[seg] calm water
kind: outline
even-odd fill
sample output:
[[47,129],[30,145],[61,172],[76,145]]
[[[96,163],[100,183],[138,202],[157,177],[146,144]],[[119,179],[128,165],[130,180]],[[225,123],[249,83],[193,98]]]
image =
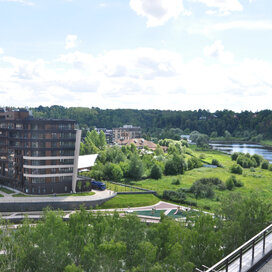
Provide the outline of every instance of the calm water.
[[226,153],[231,154],[235,152],[250,153],[248,154],[254,155],[252,154],[257,154],[262,156],[271,163],[272,163],[272,149],[269,149],[261,145],[255,144],[240,144],[236,143],[232,144],[220,143],[210,143],[210,144],[214,150],[219,150]]

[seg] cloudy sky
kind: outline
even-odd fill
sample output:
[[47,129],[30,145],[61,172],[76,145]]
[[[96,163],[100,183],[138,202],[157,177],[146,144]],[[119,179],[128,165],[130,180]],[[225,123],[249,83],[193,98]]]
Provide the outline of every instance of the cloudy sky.
[[215,110],[220,109],[231,109],[236,111],[272,109],[272,0],[44,0],[0,0],[0,94],[2,106],[31,106],[48,105],[81,106],[107,108],[168,109],[176,110],[203,109]]

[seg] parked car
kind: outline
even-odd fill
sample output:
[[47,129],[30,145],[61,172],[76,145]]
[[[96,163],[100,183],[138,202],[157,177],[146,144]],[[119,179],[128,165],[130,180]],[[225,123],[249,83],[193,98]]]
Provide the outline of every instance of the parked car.
[[92,189],[100,190],[102,191],[106,189],[106,185],[105,183],[93,180],[92,182],[91,180]]

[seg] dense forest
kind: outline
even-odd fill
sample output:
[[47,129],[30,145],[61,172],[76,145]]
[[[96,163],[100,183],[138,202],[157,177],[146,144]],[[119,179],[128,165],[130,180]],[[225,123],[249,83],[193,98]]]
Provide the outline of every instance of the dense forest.
[[67,118],[76,120],[79,124],[81,128],[91,128],[96,127],[100,128],[104,127],[109,129],[122,126],[125,124],[130,124],[136,126],[140,126],[146,134],[160,138],[170,138],[168,133],[175,133],[175,129],[179,133],[187,134],[195,130],[208,135],[213,134],[214,137],[221,136],[226,136],[226,131],[229,136],[244,138],[251,138],[260,135],[264,138],[268,139],[272,138],[272,110],[265,110],[257,112],[245,111],[238,113],[229,110],[217,111],[212,113],[207,110],[189,111],[152,110],[120,109],[108,109],[76,107],[67,108],[62,106],[56,106],[46,107],[40,106],[36,108],[32,108],[33,115],[38,118]]

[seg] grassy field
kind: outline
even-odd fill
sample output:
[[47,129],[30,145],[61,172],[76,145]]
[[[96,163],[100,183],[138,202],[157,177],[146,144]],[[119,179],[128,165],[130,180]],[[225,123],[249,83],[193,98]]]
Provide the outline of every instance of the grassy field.
[[272,140],[263,140],[260,142],[263,146],[264,145],[272,147]]
[[105,185],[106,183],[106,187],[109,191],[110,190],[117,192],[139,192],[142,190],[127,187],[114,184],[110,183],[111,182],[104,181]]
[[[233,163],[229,155],[224,154],[216,151],[199,151],[193,150],[193,155],[198,156],[205,153],[205,157],[204,161],[211,163],[212,159],[217,159],[223,166],[223,168],[206,168],[204,167],[187,171],[182,175],[173,177],[169,176],[164,176],[158,180],[148,179],[132,183],[135,185],[154,190],[161,196],[164,190],[176,190],[180,188],[190,188],[195,181],[201,178],[217,177],[218,178],[225,182],[228,177],[232,175],[229,170],[230,167]],[[251,192],[260,192],[266,201],[271,201],[272,197],[272,171],[256,168],[254,173],[249,170],[251,169],[244,169],[242,175],[236,175],[237,179],[241,180],[244,184],[244,186],[240,188],[236,188],[232,191],[227,190],[223,191],[215,190],[216,195],[214,199],[196,199],[188,193],[187,200],[197,202],[198,208],[210,207],[213,211],[219,206],[221,198],[229,194],[234,191],[244,194],[248,194]],[[178,178],[180,181],[180,185],[172,185],[172,180]]]
[[5,193],[10,194],[15,193],[15,192],[11,190],[4,187],[0,187],[0,191],[4,192]]
[[135,207],[139,207],[153,205],[160,201],[160,199],[155,196],[151,194],[145,194],[141,195],[118,195],[112,199],[108,201],[102,205],[97,208],[102,209],[109,209],[120,208]]

